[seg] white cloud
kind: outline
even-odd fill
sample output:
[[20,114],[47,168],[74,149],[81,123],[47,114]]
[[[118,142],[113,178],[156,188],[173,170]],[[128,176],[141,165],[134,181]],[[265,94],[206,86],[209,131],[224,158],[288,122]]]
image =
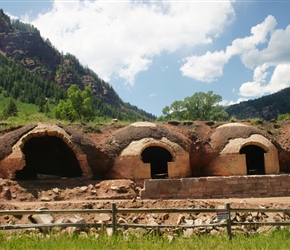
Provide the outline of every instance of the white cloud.
[[208,52],[204,55],[200,56],[194,56],[188,57],[184,59],[185,63],[180,69],[183,75],[190,77],[199,81],[206,82],[211,82],[222,76],[224,66],[232,56],[238,55],[242,56],[244,62],[249,61],[248,55],[251,55],[252,52],[256,50],[256,46],[267,41],[267,37],[269,33],[273,32],[273,30],[276,25],[276,19],[272,16],[268,16],[262,23],[252,27],[251,31],[252,35],[244,38],[240,38],[236,39],[232,42],[232,45],[227,47],[225,51],[213,52],[215,53]]
[[60,1],[54,0],[52,10],[39,16],[34,20],[30,20],[41,32],[44,37],[49,39],[59,50],[76,55],[84,65],[89,65],[102,79],[109,80],[112,75],[124,78],[130,84],[134,85],[135,77],[139,72],[147,70],[154,56],[158,55],[163,52],[172,52],[185,45],[190,47],[211,42],[213,37],[218,35],[233,14],[232,1],[203,2],[195,1],[126,1]]
[[280,64],[276,67],[269,83],[266,87],[265,85],[265,92],[272,93],[273,93],[285,88],[290,87],[290,63],[288,64]]
[[[240,88],[240,94],[243,96],[259,97],[265,94],[273,93],[290,86],[290,44],[284,41],[290,40],[290,25],[284,30],[280,29],[274,30],[275,24],[276,26],[276,21],[272,18],[271,24],[268,25],[268,31],[272,34],[266,48],[262,50],[254,49],[253,50],[243,54],[243,61],[246,67],[255,67],[253,75],[253,82],[243,83]],[[274,71],[269,82],[266,81],[266,78],[269,72],[265,72],[269,66],[275,67]]]
[[264,62],[266,62],[270,65],[277,66],[278,64],[289,63],[290,61],[290,43],[284,41],[289,41],[290,39],[290,25],[288,25],[288,26],[285,30],[279,29],[278,29],[273,32],[270,40],[267,47],[263,50],[259,51],[257,49],[248,54],[244,56],[243,60],[246,66],[250,67],[258,65]]
[[262,66],[259,66],[255,68],[253,76],[253,81],[251,82],[247,82],[242,84],[240,88],[240,95],[248,97],[261,96],[265,93],[265,86],[263,85],[266,81],[266,78],[268,74],[267,70],[268,66],[267,64],[263,64]]
[[223,100],[223,101],[219,103],[219,104],[223,106],[227,106],[237,104],[241,102],[247,101],[250,99],[246,98],[238,98],[238,100],[236,101]]
[[4,14],[7,14],[10,18],[10,19],[14,20],[19,19],[18,17],[13,15],[8,12]]
[[288,64],[280,64],[276,66],[269,82],[266,81],[266,78],[269,72],[266,71],[268,67],[268,65],[264,64],[255,68],[253,78],[253,82],[247,82],[242,84],[240,88],[240,95],[250,97],[259,97],[265,94],[272,93],[274,93],[280,90],[285,88],[290,87],[290,63]]
[[[246,97],[259,97],[265,94],[273,93],[290,86],[290,43],[286,42],[290,40],[290,24],[285,30],[281,29],[275,29],[277,24],[276,20],[273,16],[269,15],[263,22],[251,28],[251,35],[246,37],[233,40],[232,44],[225,49],[214,53],[208,52],[201,56],[192,56],[184,59],[185,63],[181,68],[182,74],[203,82],[211,82],[222,76],[224,65],[234,56],[239,56],[245,67],[253,70],[253,81],[242,83],[239,89],[239,94],[244,97],[237,101],[244,101]],[[271,77],[269,68],[275,68]],[[225,101],[225,103],[232,104],[237,103]],[[263,49],[258,48],[263,44]]]
[[253,35],[246,37],[242,38],[238,38],[233,41],[231,46],[226,47],[226,53],[228,57],[231,57],[235,55],[242,55],[244,64],[248,64],[246,56],[253,54],[251,53],[256,50],[257,45],[267,42],[267,37],[269,33],[272,33],[276,25],[277,24],[275,19],[273,16],[269,15],[262,23],[255,26],[251,28],[251,34]]
[[183,75],[186,76],[190,77],[203,82],[211,82],[222,76],[224,63],[225,64],[228,60],[226,54],[222,51],[218,52],[211,53],[209,52],[202,56],[194,56],[188,57],[184,59],[185,63],[180,69]]

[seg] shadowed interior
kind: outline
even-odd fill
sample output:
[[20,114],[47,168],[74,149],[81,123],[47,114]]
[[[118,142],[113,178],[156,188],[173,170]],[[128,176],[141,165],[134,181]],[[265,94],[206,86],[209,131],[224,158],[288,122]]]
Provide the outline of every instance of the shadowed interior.
[[240,154],[244,154],[246,155],[247,173],[249,175],[260,175],[265,174],[265,169],[264,156],[265,150],[258,146],[254,145],[249,145],[244,147],[240,150]]
[[23,169],[16,172],[16,179],[37,179],[37,175],[47,175],[63,177],[78,177],[82,175],[82,171],[77,160],[75,153],[67,145],[63,140],[57,137],[51,136],[44,136],[42,137],[35,137],[26,142],[23,148],[23,152],[25,156],[26,165]]
[[168,165],[167,163],[172,161],[172,156],[169,151],[162,147],[154,146],[152,146],[147,148],[143,151],[141,155],[142,157],[142,161],[145,163],[150,163],[151,169],[151,178],[164,178],[168,177]]

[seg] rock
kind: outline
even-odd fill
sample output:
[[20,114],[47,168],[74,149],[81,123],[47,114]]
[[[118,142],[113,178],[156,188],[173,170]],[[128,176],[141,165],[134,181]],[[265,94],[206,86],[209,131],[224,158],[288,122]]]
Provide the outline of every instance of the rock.
[[185,237],[189,237],[193,235],[194,233],[194,229],[192,228],[187,228],[186,231],[185,229],[183,233]]
[[113,235],[113,229],[111,228],[106,228],[107,235],[110,237]]
[[193,225],[194,221],[194,220],[185,219],[186,224],[191,225]]
[[11,200],[12,197],[11,192],[9,188],[5,188],[3,194],[3,198],[7,200]]
[[257,231],[259,233],[266,233],[270,231],[273,227],[274,226],[262,226],[258,228]]
[[42,196],[40,200],[43,201],[51,201],[51,198],[50,198],[46,196]]
[[59,192],[59,189],[57,188],[53,188],[52,191],[56,194],[60,193]]
[[244,213],[240,214],[240,217],[242,221],[246,221],[248,219],[246,218],[252,215],[247,212]]
[[84,203],[81,205],[82,209],[93,209],[93,204],[89,203]]
[[61,224],[64,223],[64,218],[60,218],[58,219],[53,223],[57,224]]
[[241,222],[242,220],[242,219],[238,214],[237,216],[236,214],[235,219],[237,222]]
[[246,217],[246,221],[249,222],[253,222],[253,216],[252,215],[248,215],[250,216]]
[[180,225],[185,223],[185,216],[180,214],[178,217],[177,221],[177,225]]
[[161,218],[163,220],[168,220],[169,219],[169,215],[170,214],[166,213],[162,215]]
[[53,223],[54,219],[53,218],[50,214],[34,214],[29,218],[33,221],[32,222],[39,224],[49,224]]
[[111,217],[107,214],[96,214],[96,215],[95,219],[99,221],[104,221],[104,222],[112,220],[111,219]]
[[133,216],[132,222],[134,223],[138,223],[139,219],[136,215],[134,218]]
[[82,238],[88,238],[88,236],[86,232],[82,231],[79,233],[79,237]]
[[276,216],[274,218],[275,222],[282,222],[284,220],[282,216],[280,214],[276,214]]
[[3,218],[5,220],[9,220],[11,218],[7,215],[4,215]]
[[283,221],[283,219],[280,214],[271,213],[267,213],[268,219],[267,217],[267,222],[279,222]]
[[118,221],[119,224],[127,224],[127,221],[125,219],[121,218],[119,218]]
[[210,230],[210,235],[218,235],[219,233],[220,232],[215,229],[211,229],[213,230]]
[[202,225],[203,223],[202,219],[197,219],[194,221],[194,225]]
[[167,235],[168,242],[171,243],[174,239],[175,238],[171,235]]
[[69,218],[69,221],[72,223],[77,224],[86,223],[84,219],[82,217],[76,216],[75,217]]
[[148,220],[148,225],[153,226],[158,226],[158,223],[153,219],[155,218],[150,217]]
[[211,218],[207,218],[205,222],[205,224],[209,225],[209,223],[210,225],[212,221]]
[[79,232],[80,232],[80,229],[76,227],[68,227],[63,231],[66,232],[69,236],[70,234],[70,236]]
[[89,188],[87,186],[83,186],[79,188],[81,189],[80,190],[83,192],[84,192]]
[[112,183],[111,188],[112,190],[116,190],[116,192],[119,188],[119,187],[113,184]]
[[47,207],[41,207],[36,210],[42,210],[40,211],[47,210],[49,209]]
[[152,214],[152,216],[155,220],[156,219],[158,218],[158,214]]

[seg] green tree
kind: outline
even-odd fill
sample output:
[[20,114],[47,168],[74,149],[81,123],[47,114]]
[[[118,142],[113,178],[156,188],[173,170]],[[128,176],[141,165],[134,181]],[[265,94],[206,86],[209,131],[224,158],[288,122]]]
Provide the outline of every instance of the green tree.
[[17,106],[14,99],[10,98],[7,105],[5,106],[3,110],[2,117],[4,119],[6,119],[12,116],[18,116],[18,111]]
[[166,106],[162,111],[164,116],[161,118],[164,120],[169,120],[173,119],[180,120],[213,120],[218,121],[226,119],[228,115],[223,106],[219,105],[222,100],[221,95],[213,94],[212,90],[206,93],[202,92],[196,92],[193,96],[187,97],[182,101],[175,101],[169,106],[171,107]]
[[68,99],[66,100],[61,100],[55,109],[55,115],[57,119],[61,119],[68,120],[72,122],[77,120],[84,121],[90,121],[94,119],[96,113],[95,110],[93,103],[93,93],[91,89],[92,88],[86,87],[84,91],[81,91],[76,84],[73,84],[67,91],[68,95]]
[[290,119],[290,114],[288,113],[284,114],[279,114],[278,117],[278,121],[289,121]]

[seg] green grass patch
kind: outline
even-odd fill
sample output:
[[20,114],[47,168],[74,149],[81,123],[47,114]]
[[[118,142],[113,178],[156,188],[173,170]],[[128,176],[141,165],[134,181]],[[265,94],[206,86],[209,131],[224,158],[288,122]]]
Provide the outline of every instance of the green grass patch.
[[84,132],[101,132],[103,126],[110,125],[114,126],[115,128],[119,128],[130,125],[133,122],[127,121],[121,121],[113,122],[112,118],[106,117],[97,117],[92,121],[84,123],[77,121],[73,123],[63,120],[56,120],[54,113],[55,104],[48,104],[49,112],[43,113],[39,111],[39,107],[34,104],[23,103],[17,100],[15,100],[18,112],[18,116],[12,116],[4,120],[4,119],[1,120],[3,108],[8,104],[9,98],[5,98],[0,93],[0,132],[11,129],[30,124],[41,122],[47,122],[58,123],[66,125],[74,125],[80,128]]
[[264,250],[271,249],[289,249],[290,243],[290,231],[287,229],[277,229],[265,234],[255,234],[247,236],[240,234],[235,235],[231,242],[228,238],[226,234],[218,236],[205,235],[186,237],[179,235],[174,235],[171,241],[166,233],[161,236],[154,234],[139,235],[132,233],[128,235],[119,234],[118,236],[109,237],[103,233],[99,234],[91,233],[75,234],[71,236],[61,233],[57,233],[45,234],[33,232],[34,233],[18,233],[0,232],[0,249],[43,249],[47,250],[51,249],[58,250],[64,250],[97,249],[124,250],[130,249],[134,250],[139,249],[152,249],[157,250],[178,249],[259,249]]

